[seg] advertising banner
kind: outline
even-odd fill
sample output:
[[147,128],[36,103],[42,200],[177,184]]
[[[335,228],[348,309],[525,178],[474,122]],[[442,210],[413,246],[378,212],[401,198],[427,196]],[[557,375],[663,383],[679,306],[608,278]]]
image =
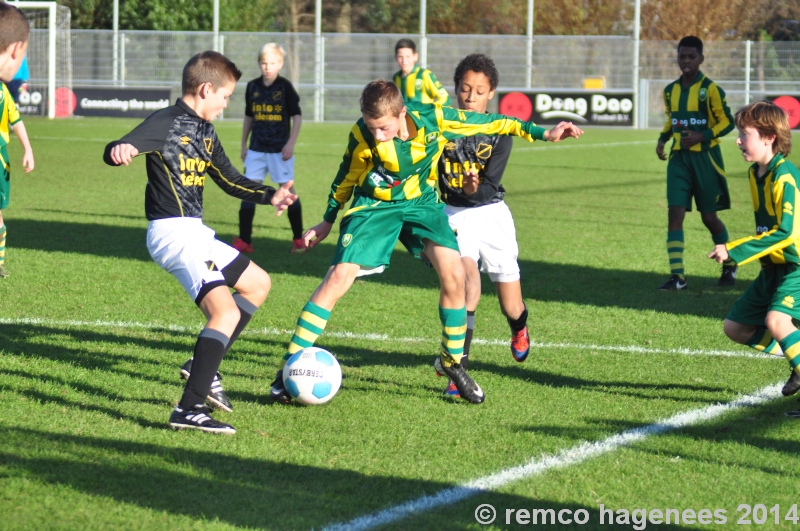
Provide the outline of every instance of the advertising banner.
[[74,114],[80,116],[101,116],[146,118],[155,111],[170,105],[170,89],[107,88],[74,88],[75,101]]
[[786,111],[788,115],[789,123],[789,127],[793,129],[800,129],[800,96],[780,95],[782,96],[769,96],[767,99],[771,101]]
[[532,91],[530,92],[512,92],[499,94],[499,112],[526,121],[532,121],[539,125],[554,125],[562,121],[570,121],[580,125],[631,126],[633,122],[634,101],[632,93],[614,93],[599,91],[592,91],[567,93]]

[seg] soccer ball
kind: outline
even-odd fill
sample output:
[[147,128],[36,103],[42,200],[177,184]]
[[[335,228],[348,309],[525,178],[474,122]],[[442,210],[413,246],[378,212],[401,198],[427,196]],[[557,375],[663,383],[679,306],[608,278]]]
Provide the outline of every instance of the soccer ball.
[[324,349],[312,346],[295,353],[287,362],[283,370],[283,379],[285,387],[289,394],[300,403],[307,405],[316,405],[326,403],[334,397],[340,388],[342,377],[341,368],[338,362],[332,354]]

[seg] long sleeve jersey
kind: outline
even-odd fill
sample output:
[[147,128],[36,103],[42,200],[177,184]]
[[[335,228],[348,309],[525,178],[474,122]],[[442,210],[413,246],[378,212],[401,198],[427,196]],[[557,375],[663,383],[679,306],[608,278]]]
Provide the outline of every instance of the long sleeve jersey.
[[765,264],[800,264],[798,245],[800,238],[800,218],[796,217],[794,211],[798,197],[798,184],[800,173],[792,163],[787,161],[780,153],[771,160],[767,171],[763,177],[757,177],[758,165],[754,164],[750,169],[749,179],[755,217],[757,235],[739,239],[725,244],[731,259],[740,265],[759,259]]
[[7,146],[10,140],[10,131],[13,126],[21,121],[21,116],[16,106],[6,85],[0,82],[0,173],[9,171],[9,163],[7,151]]
[[117,166],[110,158],[111,149],[118,144],[131,144],[142,154],[146,154],[146,168],[148,180],[145,195],[145,213],[148,220],[153,220],[176,217],[188,217],[203,218],[203,191],[207,175],[229,195],[241,199],[262,204],[269,204],[276,189],[245,178],[231,163],[224,151],[212,124],[200,118],[182,99],[178,99],[175,105],[156,111],[138,126],[120,140],[109,143],[105,148],[104,160],[108,165]]
[[394,74],[393,80],[400,90],[403,96],[405,102],[420,103],[426,104],[433,103],[445,106],[451,106],[450,98],[446,90],[430,70],[415,66],[409,74],[404,77],[401,70]]
[[427,194],[436,194],[437,162],[447,143],[462,137],[481,135],[516,135],[531,141],[544,139],[545,129],[534,124],[499,114],[482,114],[435,105],[419,105],[407,104],[408,116],[417,131],[409,131],[411,135],[405,142],[397,138],[387,142],[377,142],[361,118],[351,129],[348,144],[339,170],[333,182],[324,219],[333,224],[339,211],[352,196],[369,198],[379,201],[406,201]]
[[[697,152],[709,149],[719,144],[719,138],[729,133],[734,127],[734,121],[726,101],[725,92],[699,71],[696,81],[688,87],[682,87],[680,78],[666,86],[663,93],[667,119],[659,138],[663,143],[673,138],[672,151],[684,149]],[[705,140],[689,148],[683,148],[680,141],[681,132],[685,130],[702,132]]]
[[[459,207],[475,207],[499,202],[503,200],[505,192],[501,182],[513,144],[513,138],[506,136],[494,136],[478,135],[476,136],[460,138],[447,143],[438,164],[439,187],[442,199],[448,205]],[[480,183],[476,192],[470,195],[463,193],[463,181],[465,173],[472,169],[478,171]]]

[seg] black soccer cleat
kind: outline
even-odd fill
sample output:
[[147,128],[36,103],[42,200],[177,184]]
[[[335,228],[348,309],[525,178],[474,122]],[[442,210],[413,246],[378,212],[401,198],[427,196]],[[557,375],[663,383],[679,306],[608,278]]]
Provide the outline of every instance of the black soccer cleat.
[[800,391],[800,374],[796,370],[792,370],[792,374],[782,389],[783,396],[791,396]]
[[[221,382],[221,376],[219,372],[217,372],[214,377],[209,394],[206,398],[206,402],[212,407],[227,412],[232,412],[233,410],[232,405],[223,388]],[[182,379],[188,380],[191,373],[193,358],[190,358],[182,367],[180,373]]]
[[447,375],[455,385],[461,397],[470,402],[476,404],[482,403],[485,399],[485,395],[480,387],[466,372],[460,364],[454,364],[449,367],[445,367],[441,362],[441,356],[438,356],[434,363],[434,367],[438,376]]
[[209,408],[206,406],[198,406],[190,410],[185,410],[178,406],[173,410],[168,423],[172,429],[195,429],[210,433],[235,434],[236,430],[233,426],[216,420],[209,416]]
[[721,275],[718,281],[718,287],[730,287],[735,285],[736,276],[737,272],[737,265],[729,266],[724,266],[723,264]]
[[671,278],[665,283],[661,285],[658,289],[660,290],[673,291],[685,289],[687,286],[687,281],[685,278],[681,278],[678,274],[673,274]]
[[292,398],[285,386],[283,379],[283,370],[281,369],[277,371],[275,380],[271,383],[270,395],[273,400],[286,404],[290,403]]

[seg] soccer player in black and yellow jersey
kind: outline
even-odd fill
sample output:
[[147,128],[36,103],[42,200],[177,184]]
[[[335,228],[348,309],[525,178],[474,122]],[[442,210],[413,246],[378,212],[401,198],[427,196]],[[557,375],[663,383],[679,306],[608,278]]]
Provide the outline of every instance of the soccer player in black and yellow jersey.
[[[800,203],[800,170],[786,159],[791,150],[791,134],[785,110],[770,102],[762,101],[750,104],[736,112],[735,121],[739,134],[736,142],[745,160],[753,163],[749,171],[749,178],[756,225],[756,235],[717,245],[709,257],[721,263],[731,260],[740,265],[759,260],[762,269],[757,278],[737,301],[724,322],[724,331],[733,341],[773,354],[783,352],[791,367],[791,376],[781,391],[786,397],[800,391],[800,332],[793,323],[793,319],[800,320],[800,217],[796,216],[794,210]],[[800,417],[800,410],[788,413],[792,416]]]
[[[332,184],[326,211],[321,222],[307,231],[304,236],[306,247],[314,247],[328,236],[340,210],[352,199],[349,209],[344,213],[332,266],[303,309],[284,359],[313,344],[324,330],[334,305],[350,288],[357,276],[381,272],[389,265],[392,252],[398,240],[416,257],[428,259],[440,278],[439,314],[442,327],[441,350],[434,364],[438,374],[446,374],[456,385],[461,397],[473,403],[483,403],[484,393],[460,365],[467,325],[465,301],[465,278],[456,239],[436,193],[436,170],[434,166],[446,144],[458,138],[480,134],[520,136],[530,141],[534,139],[556,141],[579,134],[576,127],[566,122],[549,131],[518,119],[496,114],[482,114],[435,105],[405,105],[399,90],[391,81],[379,80],[367,85],[361,95],[362,118],[353,126],[339,171]],[[270,393],[274,399],[285,402],[291,399],[283,384],[282,371],[278,371]]]
[[[729,239],[726,227],[717,215],[717,211],[731,208],[725,172],[718,140],[734,128],[724,91],[698,69],[704,60],[702,40],[693,36],[683,37],[678,46],[678,64],[682,72],[681,78],[666,86],[664,93],[667,120],[656,147],[656,154],[663,160],[669,159],[667,171],[668,228],[667,247],[672,277],[658,289],[667,290],[680,290],[687,286],[683,262],[684,242],[683,222],[686,212],[692,209],[691,201],[693,196],[703,222],[710,231],[714,244],[724,244]],[[728,261],[723,266],[718,286],[731,286],[735,283],[736,265]],[[665,145],[671,138],[673,141],[669,156],[664,152]]]
[[449,95],[446,90],[431,71],[416,65],[419,59],[415,43],[410,39],[405,38],[399,40],[395,46],[395,57],[400,69],[393,77],[394,83],[399,87],[405,102],[424,103],[434,103],[446,106],[451,106]]

